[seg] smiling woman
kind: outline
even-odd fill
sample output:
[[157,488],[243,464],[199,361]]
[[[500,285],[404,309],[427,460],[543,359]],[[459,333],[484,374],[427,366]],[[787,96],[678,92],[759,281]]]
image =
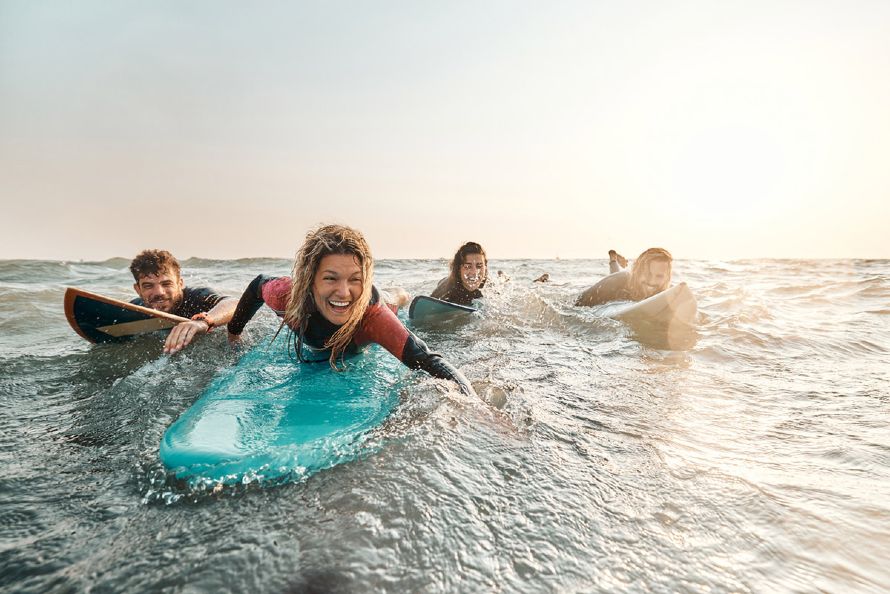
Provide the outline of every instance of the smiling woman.
[[312,290],[314,301],[324,317],[330,321],[342,325],[349,321],[349,316],[352,304],[358,300],[363,290],[362,269],[357,258],[349,254],[331,254],[322,258],[312,286]]
[[474,299],[484,297],[481,291],[487,280],[487,256],[481,245],[475,242],[467,242],[460,247],[455,254],[451,263],[449,276],[440,281],[435,290],[431,293],[431,297],[462,305],[470,305]]
[[368,245],[361,233],[351,228],[337,225],[327,225],[309,232],[295,259],[292,277],[255,277],[243,294],[228,328],[231,341],[238,341],[245,325],[264,303],[275,311],[292,333],[293,342],[299,362],[306,362],[306,350],[316,353],[325,353],[332,368],[339,371],[342,359],[370,343],[378,343],[409,367],[424,370],[436,377],[453,380],[466,395],[475,394],[471,385],[461,372],[438,354],[430,351],[426,344],[405,328],[395,315],[396,306],[386,304],[373,284],[373,259]]

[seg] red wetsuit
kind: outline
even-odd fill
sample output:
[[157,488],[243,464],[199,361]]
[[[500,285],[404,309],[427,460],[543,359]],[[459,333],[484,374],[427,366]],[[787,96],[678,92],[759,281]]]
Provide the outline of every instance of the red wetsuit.
[[[377,288],[372,286],[372,297],[358,330],[353,337],[350,351],[372,343],[379,344],[410,368],[424,370],[434,376],[455,381],[464,393],[473,394],[472,388],[464,375],[440,355],[429,350],[426,344],[407,329],[388,306],[381,300]],[[232,319],[227,326],[230,333],[240,334],[248,321],[264,303],[282,317],[288,305],[292,281],[289,277],[269,277],[261,275],[253,280],[242,295]],[[325,343],[341,327],[330,322],[317,311],[310,314],[301,340],[314,349],[325,349]],[[292,328],[296,333],[300,330]]]

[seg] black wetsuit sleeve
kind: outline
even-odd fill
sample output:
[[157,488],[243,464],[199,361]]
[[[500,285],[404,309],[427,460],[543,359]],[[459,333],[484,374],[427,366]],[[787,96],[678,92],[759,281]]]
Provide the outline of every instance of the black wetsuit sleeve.
[[470,306],[474,299],[478,299],[483,297],[482,293],[478,288],[471,293],[461,284],[452,284],[449,276],[440,281],[435,290],[431,293],[431,297],[459,305]]
[[228,332],[237,335],[241,334],[248,321],[254,316],[264,303],[262,292],[262,287],[268,282],[279,277],[274,277],[261,274],[254,278],[242,294],[232,318],[227,325]]
[[438,353],[432,352],[424,342],[409,331],[407,340],[403,349],[402,362],[410,368],[423,370],[435,377],[456,382],[463,393],[469,396],[474,396],[475,392],[467,378],[453,365]]
[[174,313],[183,317],[190,318],[196,314],[206,312],[214,307],[221,301],[226,298],[213,289],[208,287],[186,287],[183,291],[183,301]]

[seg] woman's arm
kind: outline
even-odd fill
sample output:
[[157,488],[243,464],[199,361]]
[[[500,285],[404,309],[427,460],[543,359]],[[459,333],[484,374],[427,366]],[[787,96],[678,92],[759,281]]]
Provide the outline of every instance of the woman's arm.
[[464,374],[438,353],[432,352],[424,342],[409,331],[407,340],[403,350],[401,360],[408,367],[414,369],[421,369],[433,376],[442,379],[447,379],[455,382],[463,393],[468,396],[477,396],[476,392]]
[[435,377],[454,381],[463,393],[470,396],[476,396],[475,391],[467,378],[455,367],[439,354],[431,351],[424,342],[408,330],[390,309],[380,302],[371,306],[365,316],[361,329],[354,339],[358,345],[374,342],[382,346],[410,368],[423,370]]
[[436,288],[431,292],[430,296],[437,299],[442,299],[449,291],[451,287],[450,284],[450,277],[447,277],[441,280],[440,280]]
[[230,340],[235,340],[242,332],[247,323],[264,304],[263,286],[270,281],[277,278],[260,274],[254,278],[243,293],[227,326]]

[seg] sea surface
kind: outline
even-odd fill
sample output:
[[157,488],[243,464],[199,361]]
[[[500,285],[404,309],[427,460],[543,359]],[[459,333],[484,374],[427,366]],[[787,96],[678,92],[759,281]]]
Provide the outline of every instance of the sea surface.
[[[890,581],[890,260],[816,260],[677,261],[673,279],[688,282],[700,304],[697,331],[679,341],[660,341],[573,303],[577,295],[607,271],[605,260],[494,260],[481,314],[467,323],[414,330],[474,382],[482,400],[472,399],[420,372],[402,369],[400,402],[364,454],[338,466],[280,484],[247,483],[218,489],[197,488],[172,479],[157,458],[164,430],[197,400],[216,374],[236,364],[239,354],[217,330],[176,356],[162,355],[162,337],[151,335],[123,344],[90,345],[71,330],[62,311],[63,290],[70,285],[122,299],[133,297],[127,259],[100,262],[0,261],[0,592],[450,592],[888,592]],[[289,274],[290,261],[277,259],[191,260],[182,262],[185,281],[238,295],[257,273]],[[445,260],[378,261],[375,284],[428,294],[447,270]],[[246,328],[248,346],[267,340],[278,324],[266,308]],[[546,271],[550,283],[531,282]]]

